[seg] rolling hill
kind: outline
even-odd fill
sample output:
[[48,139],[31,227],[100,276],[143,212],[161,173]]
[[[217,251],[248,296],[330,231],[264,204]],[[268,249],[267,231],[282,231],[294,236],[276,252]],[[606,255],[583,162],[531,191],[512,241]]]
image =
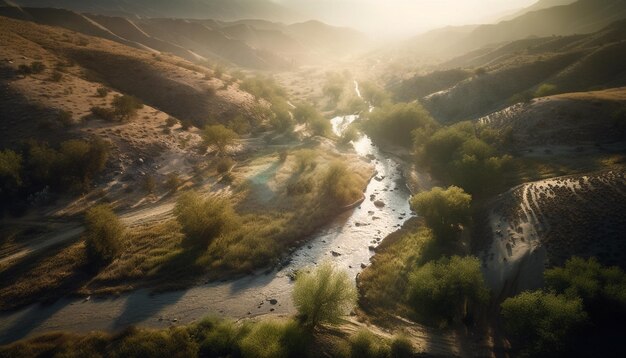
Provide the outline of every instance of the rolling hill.
[[439,70],[432,73],[407,79],[392,88],[397,98],[405,100],[421,99],[429,110],[442,122],[451,122],[478,118],[517,102],[522,102],[536,96],[626,86],[626,21],[619,21],[597,32],[586,35],[556,36],[520,40],[468,53],[442,64]]
[[368,45],[368,39],[363,35],[351,29],[335,27],[314,21],[287,25],[260,20],[247,20],[232,22],[209,20],[162,18],[143,18],[89,14],[82,14],[70,10],[51,8],[33,8],[1,7],[0,15],[47,25],[58,26],[87,35],[99,37],[142,49],[171,53],[194,62],[217,61],[247,68],[267,70],[286,69],[294,65],[322,60],[327,57],[336,58],[360,51]]

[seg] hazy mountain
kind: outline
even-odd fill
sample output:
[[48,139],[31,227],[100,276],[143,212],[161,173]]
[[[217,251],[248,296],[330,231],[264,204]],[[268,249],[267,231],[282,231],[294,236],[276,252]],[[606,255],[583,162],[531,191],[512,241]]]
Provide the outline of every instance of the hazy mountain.
[[250,18],[257,18],[278,21],[290,22],[306,20],[303,16],[285,7],[268,0],[179,0],[175,1],[167,0],[109,0],[105,1],[97,0],[11,0],[18,5],[29,7],[47,7],[71,9],[76,11],[110,15],[131,14],[148,17],[206,18],[225,20],[232,20]]
[[500,19],[500,21],[507,21],[531,12],[545,9],[557,6],[568,5],[573,3],[578,0],[540,0],[530,6],[517,11],[515,11],[508,15]]
[[[533,36],[567,35],[589,33],[599,30],[615,21],[626,18],[626,1],[620,0],[580,0],[572,4],[545,8],[535,11],[527,12],[513,19],[493,24],[478,26],[468,33],[458,30],[467,29],[466,27],[436,30],[417,36],[407,43],[408,50],[445,57],[460,55],[467,52],[475,50],[487,45],[507,42],[522,39]],[[559,2],[550,1],[546,3],[542,1],[535,6],[545,6]],[[431,40],[436,35],[435,41]]]

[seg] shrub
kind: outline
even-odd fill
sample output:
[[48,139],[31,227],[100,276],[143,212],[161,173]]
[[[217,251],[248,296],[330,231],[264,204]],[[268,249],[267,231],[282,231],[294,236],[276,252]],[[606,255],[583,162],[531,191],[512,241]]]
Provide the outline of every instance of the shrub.
[[390,358],[409,358],[415,355],[413,346],[411,342],[408,337],[402,335],[394,337],[392,341],[390,347]]
[[181,184],[181,180],[178,174],[174,172],[167,174],[166,184],[165,182],[165,184],[169,191],[173,192],[177,191]]
[[279,321],[263,321],[255,324],[247,335],[240,342],[242,357],[258,358],[291,357],[301,357],[306,355],[309,338],[308,332],[304,331],[296,322],[292,321],[281,322]]
[[388,357],[390,353],[389,348],[384,341],[366,329],[362,329],[349,338],[350,348],[350,357],[357,358],[383,358]]
[[72,114],[72,112],[63,110],[60,110],[57,116],[57,119],[63,126],[68,127],[74,124]]
[[217,163],[216,165],[216,169],[219,174],[223,174],[229,172],[234,165],[235,165],[235,161],[230,158],[220,158]]
[[21,185],[21,178],[22,164],[23,160],[21,155],[9,149],[4,150],[0,151],[0,194],[5,189],[10,186],[15,187]]
[[455,238],[454,233],[459,225],[465,225],[469,223],[471,219],[471,195],[467,194],[460,188],[452,186],[444,190],[440,187],[436,187],[427,192],[421,192],[412,197],[410,201],[411,208],[424,218],[427,224],[434,232],[437,239],[450,240]]
[[175,126],[178,122],[179,121],[175,118],[170,116],[171,117],[168,117],[166,121],[166,125],[167,127],[171,127]]
[[322,136],[329,136],[332,132],[332,126],[329,120],[326,119],[322,116],[313,118],[308,122],[308,126],[311,131],[313,135]]
[[57,70],[55,70],[50,77],[50,81],[55,82],[60,82],[63,78],[63,73]]
[[90,110],[92,114],[92,115],[98,118],[109,121],[113,121],[115,118],[115,114],[114,110],[107,108],[96,106],[93,107],[92,106]]
[[566,262],[564,267],[558,267],[546,270],[544,274],[547,287],[557,293],[564,294],[568,297],[580,297],[586,309],[594,319],[604,319],[611,321],[618,315],[626,315],[626,274],[619,267],[603,267],[594,257],[586,260],[574,256]]
[[370,104],[377,107],[384,105],[389,99],[389,95],[385,91],[374,84],[370,82],[364,82],[360,84],[360,90],[363,98]]
[[98,87],[96,91],[97,96],[103,98],[107,96],[110,91],[108,88],[104,87]]
[[167,330],[154,330],[130,328],[120,334],[108,348],[106,355],[114,358],[133,357],[192,357],[198,355],[198,345],[194,341],[185,328],[180,328],[174,327]]
[[352,142],[357,140],[359,138],[359,134],[357,130],[352,126],[349,126],[343,133],[339,141],[339,143],[343,145],[347,145]]
[[90,261],[96,265],[105,264],[111,262],[118,254],[121,250],[122,246],[122,238],[125,230],[123,225],[119,220],[110,207],[106,205],[98,205],[86,211],[85,220],[86,227],[84,235],[87,253]]
[[353,203],[363,195],[358,185],[358,179],[354,173],[349,171],[347,167],[343,162],[336,161],[331,163],[323,179],[322,184],[327,194],[339,205],[347,205]]
[[249,122],[246,118],[241,115],[237,115],[229,121],[228,125],[230,129],[234,131],[239,134],[245,134],[250,133],[251,129],[251,126]]
[[550,84],[545,83],[547,84],[542,84],[536,91],[534,95],[534,97],[543,97],[552,95],[556,93],[557,93],[557,86]]
[[582,300],[578,298],[568,298],[563,295],[536,291],[534,292],[524,292],[512,298],[506,299],[501,306],[506,330],[518,338],[520,347],[525,347],[523,352],[531,356],[540,354],[545,356],[560,355],[567,351],[568,339],[572,337],[572,333],[584,323],[587,317],[583,309]]
[[413,146],[414,138],[413,132],[417,130],[421,131],[427,138],[437,127],[437,123],[430,115],[418,102],[406,104],[405,103],[391,104],[386,104],[381,107],[377,107],[370,115],[370,117],[364,124],[365,131],[374,139],[380,141],[384,141],[408,147]]
[[454,256],[450,258],[443,258],[437,261],[430,262],[415,270],[410,276],[408,289],[409,301],[416,315],[420,318],[433,323],[449,323],[467,318],[473,308],[485,303],[488,298],[488,292],[480,268],[480,263],[478,259],[473,257],[462,257]]
[[122,121],[127,121],[131,119],[136,116],[138,110],[143,108],[143,105],[140,100],[132,96],[126,95],[118,96],[114,98],[112,103],[114,110],[115,115]]
[[238,138],[237,133],[230,129],[220,124],[214,125],[208,125],[203,129],[202,136],[204,142],[207,147],[211,146],[215,146],[218,153],[223,153],[227,147],[234,144]]
[[323,322],[333,323],[337,323],[340,317],[345,314],[354,306],[356,299],[356,290],[352,281],[346,272],[336,270],[330,263],[326,262],[313,270],[309,273],[299,273],[297,277],[293,290],[293,300],[302,321],[307,327],[314,327]]
[[178,221],[181,225],[183,233],[192,244],[202,246],[207,246],[211,241],[227,232],[235,225],[237,218],[230,202],[226,198],[211,197],[203,198],[196,192],[191,191],[183,194],[177,201],[174,209],[174,213]]
[[156,189],[156,181],[152,175],[146,175],[143,180],[143,190],[150,194],[154,193]]
[[78,185],[87,188],[94,176],[104,169],[109,156],[109,147],[108,143],[98,137],[93,137],[90,141],[78,140],[69,140],[61,143],[59,151],[58,161],[56,171],[61,174],[61,179],[65,181],[65,184],[71,187]]

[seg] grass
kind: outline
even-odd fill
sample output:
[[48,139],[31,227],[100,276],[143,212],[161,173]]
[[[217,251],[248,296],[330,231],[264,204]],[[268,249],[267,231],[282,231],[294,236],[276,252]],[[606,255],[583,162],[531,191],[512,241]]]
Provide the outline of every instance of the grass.
[[423,227],[417,219],[413,219],[400,230],[393,233],[383,240],[372,260],[372,264],[360,274],[358,284],[360,295],[360,306],[367,311],[376,315],[392,311],[407,315],[411,309],[404,304],[410,272],[432,254],[432,244],[433,240],[431,231]]

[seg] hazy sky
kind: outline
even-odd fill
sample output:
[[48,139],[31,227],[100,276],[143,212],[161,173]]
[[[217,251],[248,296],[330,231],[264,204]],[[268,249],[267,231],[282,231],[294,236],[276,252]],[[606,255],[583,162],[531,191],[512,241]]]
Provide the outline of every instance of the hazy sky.
[[459,25],[489,21],[504,15],[511,11],[533,4],[539,0],[273,0],[306,13],[313,13],[318,18],[329,23],[354,27],[367,32],[378,32],[386,34],[414,32],[447,25]]

